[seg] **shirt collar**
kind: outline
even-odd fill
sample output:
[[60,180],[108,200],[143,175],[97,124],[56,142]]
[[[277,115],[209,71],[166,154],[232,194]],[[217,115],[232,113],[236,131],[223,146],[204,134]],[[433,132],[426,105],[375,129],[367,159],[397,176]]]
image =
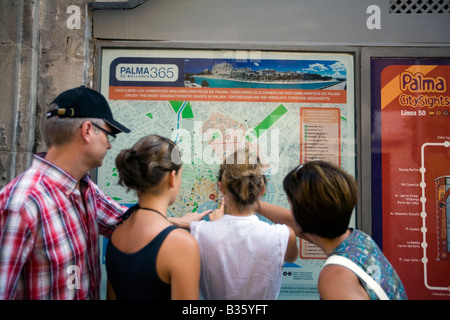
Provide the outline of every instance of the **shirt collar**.
[[[57,166],[53,163],[45,159],[46,153],[40,153],[34,155],[33,165],[32,163],[33,168],[40,172],[44,173],[52,182],[57,188],[61,190],[67,195],[71,194],[74,190],[76,188],[77,182],[71,175],[61,168]],[[90,176],[86,175],[80,180],[88,182]]]
[[240,216],[225,214],[222,219],[235,220],[259,220],[259,218],[254,214],[246,216]]

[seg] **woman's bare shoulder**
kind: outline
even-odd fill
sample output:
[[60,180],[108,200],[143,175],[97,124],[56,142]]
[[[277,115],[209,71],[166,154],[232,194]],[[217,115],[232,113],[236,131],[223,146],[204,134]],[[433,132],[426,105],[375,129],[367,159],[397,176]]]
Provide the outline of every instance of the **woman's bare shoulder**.
[[369,298],[358,277],[350,270],[342,266],[336,265],[327,265],[322,270],[319,276],[318,287],[320,297],[324,300],[368,300]]

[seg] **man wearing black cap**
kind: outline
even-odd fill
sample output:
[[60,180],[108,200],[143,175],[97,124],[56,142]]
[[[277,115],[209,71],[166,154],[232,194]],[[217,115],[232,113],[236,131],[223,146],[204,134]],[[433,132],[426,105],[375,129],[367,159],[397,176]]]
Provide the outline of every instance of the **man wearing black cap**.
[[[117,225],[118,219],[127,208],[122,207],[103,193],[87,174],[89,170],[100,166],[116,135],[122,132],[129,133],[129,129],[114,119],[107,101],[100,93],[83,86],[62,92],[49,106],[44,128],[44,136],[48,149],[47,153],[36,155],[30,168],[8,184],[0,192],[0,300],[15,299],[98,299],[101,279],[98,240],[99,234],[109,237]],[[191,222],[200,220],[212,210],[208,210],[200,214],[189,213],[180,218],[169,218],[170,221],[180,227],[189,228]]]
[[99,233],[108,236],[116,226],[118,216],[122,214],[123,208],[104,194],[87,174],[90,169],[100,166],[112,140],[118,133],[131,131],[114,119],[107,101],[100,93],[83,86],[62,92],[50,105],[44,129],[45,140],[48,150],[46,154],[36,155],[30,168],[7,185],[0,193],[0,299],[99,299],[100,270],[98,240]]

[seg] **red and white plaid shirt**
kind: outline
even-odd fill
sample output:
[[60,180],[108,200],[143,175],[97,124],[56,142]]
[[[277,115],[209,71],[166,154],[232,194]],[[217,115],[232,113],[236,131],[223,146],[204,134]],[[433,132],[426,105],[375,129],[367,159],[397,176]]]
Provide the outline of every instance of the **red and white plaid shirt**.
[[35,156],[31,168],[12,181],[0,193],[0,299],[99,299],[101,273],[99,254],[99,233],[108,237],[116,227],[117,219],[125,209],[108,197],[86,175],[81,182],[81,193],[76,187],[77,181],[64,171],[39,156]]

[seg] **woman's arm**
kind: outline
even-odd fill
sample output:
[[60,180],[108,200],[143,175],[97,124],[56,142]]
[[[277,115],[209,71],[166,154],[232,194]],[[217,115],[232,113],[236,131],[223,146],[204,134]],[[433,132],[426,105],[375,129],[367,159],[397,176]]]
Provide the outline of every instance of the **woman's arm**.
[[185,230],[178,229],[171,232],[163,243],[158,254],[157,265],[157,273],[164,282],[169,282],[171,286],[171,300],[199,300],[200,267],[200,254],[198,244],[194,237]]
[[289,239],[286,252],[285,255],[285,262],[292,262],[296,261],[298,257],[299,251],[297,244],[297,238],[292,228],[288,227],[289,231]]
[[114,290],[111,284],[109,279],[107,279],[107,300],[117,300],[117,298]]
[[181,217],[168,217],[168,220],[173,224],[181,228],[183,228],[189,230],[191,222],[195,221],[199,221],[203,219],[204,217],[212,212],[211,208],[210,210],[205,211],[201,213],[196,212],[192,212],[188,213]]
[[271,204],[259,200],[259,206],[257,206],[256,211],[268,219],[275,223],[284,224],[290,227],[294,231],[296,236],[301,237],[302,235],[291,213],[290,209],[283,208],[283,207]]

